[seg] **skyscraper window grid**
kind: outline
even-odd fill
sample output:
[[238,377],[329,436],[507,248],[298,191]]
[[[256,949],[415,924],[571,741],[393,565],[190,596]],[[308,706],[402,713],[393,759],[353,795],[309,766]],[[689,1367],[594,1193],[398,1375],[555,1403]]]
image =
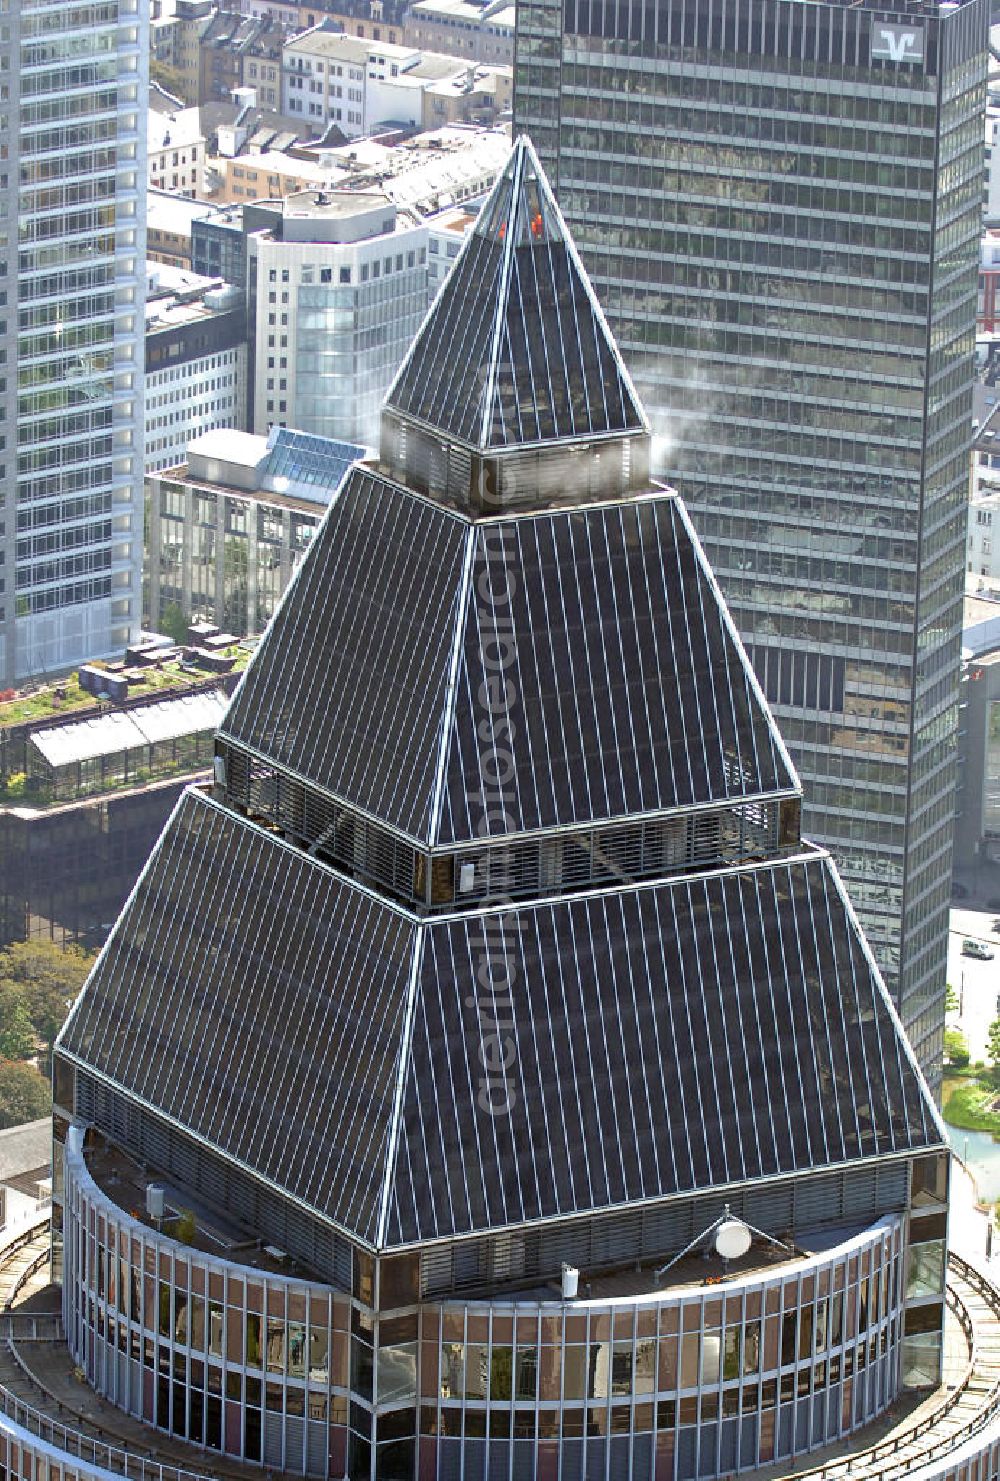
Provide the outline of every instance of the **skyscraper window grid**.
[[0,108],[5,104],[3,126],[9,218],[17,220],[17,258],[10,233],[0,257],[8,299],[5,329],[7,375],[17,394],[16,408],[9,400],[6,444],[0,451],[0,480],[8,513],[1,532],[6,580],[0,603],[0,677],[7,684],[38,673],[68,667],[80,659],[121,649],[138,625],[141,559],[142,375],[145,144],[143,134],[147,18],[137,0],[56,6],[28,2],[4,12],[0,28]]
[[953,768],[980,197],[987,12],[984,5],[800,6],[788,0],[643,6],[527,0],[518,9],[515,121],[534,137],[658,433],[653,459],[681,488],[806,785],[805,829],[832,847],[931,1081],[940,1074],[953,796]]

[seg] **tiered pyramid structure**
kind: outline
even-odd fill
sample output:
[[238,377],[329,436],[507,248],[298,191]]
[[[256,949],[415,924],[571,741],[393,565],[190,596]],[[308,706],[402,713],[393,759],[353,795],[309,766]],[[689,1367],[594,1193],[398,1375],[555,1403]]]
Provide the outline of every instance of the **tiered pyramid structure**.
[[58,1057],[101,1088],[109,1136],[157,1127],[359,1249],[378,1253],[629,1211],[691,1195],[939,1147],[943,1132],[829,855],[799,838],[800,786],[680,499],[648,479],[649,426],[529,141],[521,139],[387,397],[380,461],[356,467],[329,513],[235,695],[219,736],[216,785],[185,794],[122,914],[58,1045]]

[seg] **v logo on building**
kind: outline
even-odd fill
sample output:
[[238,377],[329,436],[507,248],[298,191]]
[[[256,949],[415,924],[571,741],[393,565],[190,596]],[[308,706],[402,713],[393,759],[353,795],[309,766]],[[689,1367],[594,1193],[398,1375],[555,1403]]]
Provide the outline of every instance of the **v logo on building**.
[[887,59],[895,62],[910,61],[921,61],[923,56],[922,34],[919,30],[907,29],[890,26],[882,26],[877,28],[876,34],[878,39],[872,46],[872,59]]

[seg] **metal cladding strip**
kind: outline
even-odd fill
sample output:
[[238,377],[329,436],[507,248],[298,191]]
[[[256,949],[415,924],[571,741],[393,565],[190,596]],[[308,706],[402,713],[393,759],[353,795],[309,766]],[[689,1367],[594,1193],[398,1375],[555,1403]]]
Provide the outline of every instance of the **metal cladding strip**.
[[494,194],[494,198],[498,200],[505,187],[508,171],[510,175],[510,194],[507,224],[503,239],[503,250],[492,337],[486,367],[486,378],[482,402],[482,418],[476,445],[482,449],[490,445],[490,432],[494,402],[497,394],[498,364],[499,350],[505,319],[504,309],[509,295],[515,233],[511,226],[523,170],[524,151],[516,144],[511,160]]
[[427,837],[431,848],[437,844],[443,803],[445,775],[458,698],[458,683],[466,630],[468,623],[473,566],[478,542],[478,531],[470,525],[465,533],[465,549],[463,557],[459,590],[454,607],[454,626],[446,687],[438,736],[436,769],[430,798]]
[[404,1093],[409,1070],[414,1017],[426,932],[422,929],[414,932],[411,950],[411,965],[407,983],[405,1015],[396,1068],[395,1085],[384,1169],[382,1175],[378,1215],[374,1243],[380,1250],[385,1244],[390,1202],[394,1184],[395,1168],[400,1142],[400,1125]]

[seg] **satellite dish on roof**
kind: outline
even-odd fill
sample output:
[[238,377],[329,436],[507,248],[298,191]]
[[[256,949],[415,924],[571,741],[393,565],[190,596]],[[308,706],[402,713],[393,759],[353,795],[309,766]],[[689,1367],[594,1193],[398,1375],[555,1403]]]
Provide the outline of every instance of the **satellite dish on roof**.
[[746,1254],[750,1248],[752,1241],[752,1235],[748,1226],[738,1219],[731,1218],[721,1222],[715,1233],[715,1250],[724,1259],[737,1259]]

